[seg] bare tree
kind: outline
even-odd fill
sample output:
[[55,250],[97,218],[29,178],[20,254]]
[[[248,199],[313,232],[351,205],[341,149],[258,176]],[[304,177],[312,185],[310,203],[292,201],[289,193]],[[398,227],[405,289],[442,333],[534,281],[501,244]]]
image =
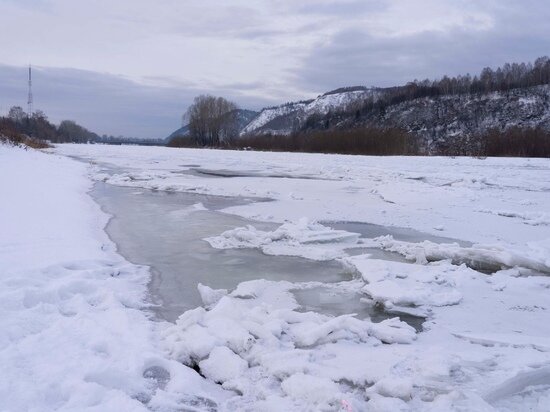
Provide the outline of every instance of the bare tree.
[[14,106],[12,107],[11,107],[8,114],[8,118],[14,122],[19,124],[23,122],[26,118],[27,116],[23,109],[19,106]]
[[188,108],[187,115],[189,119],[189,126],[190,134],[197,144],[204,146],[216,146],[223,142],[229,142],[237,134],[236,117],[237,104],[220,97],[208,95],[200,95],[194,99],[193,104]]
[[59,141],[64,142],[72,142],[83,143],[94,140],[97,138],[96,134],[79,125],[75,122],[71,120],[63,120],[57,128],[57,132]]

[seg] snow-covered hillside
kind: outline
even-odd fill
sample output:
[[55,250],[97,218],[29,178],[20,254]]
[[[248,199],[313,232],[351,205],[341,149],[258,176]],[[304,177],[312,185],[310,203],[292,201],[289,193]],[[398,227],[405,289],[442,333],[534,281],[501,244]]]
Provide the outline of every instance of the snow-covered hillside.
[[451,144],[457,139],[464,140],[468,137],[482,134],[491,129],[503,130],[512,127],[530,128],[541,127],[550,131],[550,85],[527,88],[515,89],[504,92],[495,92],[484,94],[472,94],[416,99],[387,107],[383,113],[374,113],[363,117],[359,122],[349,117],[344,120],[342,126],[353,126],[361,124],[402,128],[421,137],[428,149]]
[[[486,93],[462,94],[420,98],[393,104],[386,102],[380,107],[368,110],[364,108],[365,101],[372,104],[383,100],[392,89],[354,87],[341,89],[323,94],[315,99],[288,103],[278,106],[265,108],[259,112],[243,111],[239,119],[240,136],[273,134],[278,135],[288,135],[295,131],[307,129],[347,129],[365,126],[371,127],[400,128],[420,138],[420,147],[427,153],[445,153],[444,148],[449,147],[469,146],[469,138],[480,135],[491,129],[505,130],[511,127],[532,128],[541,127],[550,131],[550,84],[527,88],[519,88],[506,91]],[[178,133],[188,133],[188,128],[181,128]]]
[[[530,128],[541,127],[550,131],[550,85],[520,88],[507,91],[486,93],[464,94],[419,98],[394,104],[385,103],[383,107],[367,110],[360,108],[367,98],[371,103],[384,96],[384,89],[373,89],[324,95],[309,102],[292,103],[272,108],[265,109],[243,130],[243,134],[272,134],[287,135],[294,130],[335,128],[346,129],[364,126],[400,128],[420,138],[420,145],[428,152],[436,152],[444,147],[466,145],[470,137],[481,135],[491,129],[505,130],[511,127]],[[356,104],[351,111],[349,104],[354,102]]]

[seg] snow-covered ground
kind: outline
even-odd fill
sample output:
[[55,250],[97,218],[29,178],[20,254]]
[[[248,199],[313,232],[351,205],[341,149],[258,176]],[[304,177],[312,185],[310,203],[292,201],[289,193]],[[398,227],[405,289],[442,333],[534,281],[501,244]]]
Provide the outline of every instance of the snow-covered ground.
[[[194,400],[196,409],[242,410],[441,411],[548,411],[550,403],[550,276],[550,161],[541,159],[501,159],[372,157],[61,144],[52,155],[1,148],[0,179],[7,200],[1,203],[2,321],[6,323],[1,355],[4,368],[1,406],[8,410],[53,408],[111,410],[190,410]],[[160,190],[273,199],[229,208],[224,212],[280,224],[280,228],[267,232],[251,226],[230,230],[205,240],[216,248],[257,248],[268,254],[301,256],[318,260],[339,259],[359,274],[355,280],[325,286],[337,293],[348,290],[360,292],[362,305],[382,307],[389,313],[426,316],[421,333],[397,318],[377,322],[348,315],[336,317],[301,310],[292,291],[320,286],[260,280],[241,283],[234,291],[218,290],[198,285],[205,306],[184,313],[175,324],[151,322],[143,312],[148,271],[122,260],[102,230],[107,218],[85,194],[90,185],[84,165],[58,154],[89,160],[91,177],[111,184]],[[410,242],[388,236],[373,238],[327,228],[325,221],[349,221],[410,228],[432,235],[461,239],[461,243]],[[406,258],[408,263],[376,259],[365,251],[373,248],[394,252]],[[101,165],[108,166],[115,174],[101,173]],[[185,365],[199,369],[204,379]],[[157,379],[147,378],[152,368]]]
[[167,358],[159,346],[157,325],[149,320],[144,311],[149,274],[147,268],[132,265],[116,253],[115,247],[103,231],[108,218],[86,193],[92,185],[86,165],[62,156],[0,145],[0,366],[0,410],[12,412],[33,411],[124,411],[181,410],[187,405],[205,405],[225,399],[226,395],[195,372],[177,362]]

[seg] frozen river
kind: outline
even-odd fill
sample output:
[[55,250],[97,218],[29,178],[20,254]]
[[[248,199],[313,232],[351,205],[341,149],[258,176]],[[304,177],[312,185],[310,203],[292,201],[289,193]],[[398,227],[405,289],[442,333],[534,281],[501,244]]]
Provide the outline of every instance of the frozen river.
[[216,289],[232,289],[242,282],[255,279],[280,280],[295,282],[306,282],[315,281],[332,283],[352,279],[352,274],[336,261],[320,262],[296,257],[268,256],[255,249],[213,249],[203,238],[218,235],[226,230],[252,223],[258,228],[271,229],[275,225],[252,221],[217,211],[228,206],[251,202],[243,198],[230,198],[183,193],[168,193],[119,187],[99,182],[94,188],[93,196],[109,214],[113,216],[107,228],[108,233],[118,246],[119,252],[133,263],[150,266],[153,273],[150,289],[153,301],[157,306],[154,312],[162,319],[173,322],[185,311],[203,304],[196,286],[201,283]]
[[[277,226],[271,223],[259,222],[221,212],[223,208],[250,203],[251,199],[133,189],[97,182],[94,187],[92,195],[105,211],[112,216],[107,228],[108,234],[117,245],[119,252],[133,263],[149,266],[152,272],[152,277],[149,287],[154,313],[158,319],[174,322],[184,312],[202,305],[202,301],[196,285],[200,283],[215,289],[233,289],[241,282],[258,279],[299,283],[306,282],[316,282],[329,285],[296,290],[294,294],[303,311],[309,310],[335,316],[354,313],[360,318],[371,318],[377,322],[397,315],[384,312],[381,308],[361,302],[361,295],[355,292],[344,292],[330,288],[330,284],[351,281],[358,274],[336,260],[318,261],[299,257],[267,255],[256,249],[216,249],[203,239],[218,235],[224,231],[252,224],[260,230],[271,230]],[[366,230],[365,234],[376,235],[391,233],[400,236],[400,229],[391,229],[373,225],[345,224],[335,223],[335,227],[343,226]],[[372,248],[368,252],[375,258],[396,261],[406,261],[400,255]],[[423,319],[400,313],[400,318],[420,330]],[[403,234],[409,238],[422,235],[417,232],[408,231]]]
[[[257,410],[267,403],[279,410],[337,409],[342,402],[362,411],[367,406],[381,410],[537,410],[548,402],[549,337],[547,323],[549,277],[548,244],[548,164],[534,159],[383,158],[122,147],[65,146],[57,150],[90,162],[95,185],[92,195],[112,218],[106,230],[126,260],[150,267],[150,284],[140,284],[155,318],[167,322],[152,322],[153,337],[167,358],[196,370],[209,382],[221,383],[226,401],[209,392],[201,394],[227,410]],[[149,365],[171,372],[165,389],[177,391],[171,369],[155,361]],[[140,280],[135,277],[121,276],[117,282]]]

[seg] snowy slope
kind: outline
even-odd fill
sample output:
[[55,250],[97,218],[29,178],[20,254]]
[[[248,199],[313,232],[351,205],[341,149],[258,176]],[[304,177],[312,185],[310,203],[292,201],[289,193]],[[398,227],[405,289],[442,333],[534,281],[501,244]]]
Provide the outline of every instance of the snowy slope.
[[355,103],[359,109],[366,98],[376,100],[384,95],[385,89],[371,89],[331,92],[310,101],[292,103],[265,109],[243,129],[242,134],[273,134],[287,135],[296,130],[303,129],[307,122],[307,129],[350,128],[366,126],[400,128],[420,137],[421,148],[428,153],[440,151],[444,152],[446,147],[468,147],[470,137],[482,134],[491,129],[506,129],[511,127],[530,128],[541,127],[550,131],[550,86],[544,85],[535,87],[514,89],[504,92],[453,95],[430,98],[419,98],[395,104],[387,103],[382,110],[345,110]]
[[290,103],[270,108],[263,109],[258,116],[254,119],[245,127],[241,133],[242,135],[251,134],[265,134],[269,133],[278,134],[289,134],[294,130],[300,128],[308,117],[315,114],[320,115],[324,115],[334,110],[343,109],[348,105],[352,103],[368,97],[374,97],[378,94],[378,89],[368,89],[364,89],[338,92],[329,92],[314,99],[309,101]]

